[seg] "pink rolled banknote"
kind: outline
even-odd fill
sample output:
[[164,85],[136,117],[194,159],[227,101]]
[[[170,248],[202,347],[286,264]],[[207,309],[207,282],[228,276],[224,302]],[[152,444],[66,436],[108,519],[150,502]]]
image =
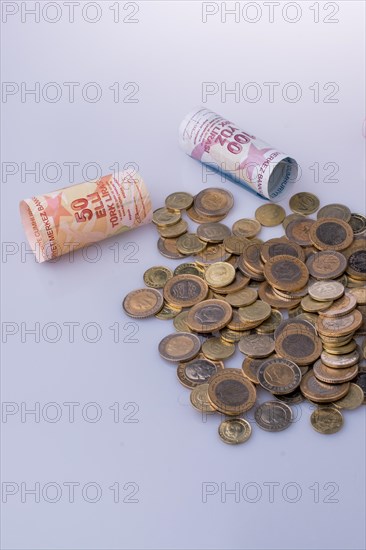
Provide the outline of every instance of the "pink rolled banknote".
[[151,222],[152,218],[152,205],[149,193],[144,182],[139,174],[123,171],[118,173],[107,175],[96,181],[91,181],[75,185],[25,200],[20,202],[20,213],[27,238],[31,247],[36,255],[36,259],[40,262],[54,259],[66,253]]
[[292,158],[238,127],[233,123],[206,108],[200,107],[189,113],[182,122],[179,129],[179,138],[180,144],[187,154],[213,169],[223,174],[236,183],[244,187],[252,189],[261,196],[274,202],[281,200],[297,178],[298,168],[297,162]]

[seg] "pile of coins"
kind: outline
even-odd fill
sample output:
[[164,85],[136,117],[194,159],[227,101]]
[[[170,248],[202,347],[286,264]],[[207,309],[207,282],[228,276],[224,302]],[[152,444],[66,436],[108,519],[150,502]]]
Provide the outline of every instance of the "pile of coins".
[[[218,412],[226,416],[219,426],[219,435],[225,443],[235,444],[245,442],[251,436],[251,424],[242,415],[253,408],[256,425],[267,431],[281,431],[295,421],[291,407],[307,399],[315,406],[309,421],[316,431],[328,434],[337,432],[343,425],[342,411],[355,408],[366,402],[366,339],[358,343],[356,338],[366,336],[366,217],[353,213],[344,205],[332,204],[320,208],[319,200],[314,194],[304,192],[293,195],[288,203],[292,212],[289,216],[281,205],[267,203],[258,208],[253,219],[238,219],[231,228],[221,223],[234,205],[233,195],[225,189],[209,188],[201,191],[194,197],[187,192],[176,192],[166,198],[165,206],[154,211],[153,218],[159,234],[158,249],[164,257],[185,261],[172,270],[163,266],[150,267],[143,276],[146,288],[131,291],[122,302],[127,315],[136,318],[154,317],[173,320],[175,330],[159,343],[159,353],[165,360],[176,363],[179,382],[191,390],[190,399],[193,407],[204,413]],[[263,242],[258,236],[262,226],[273,227],[281,224],[285,235]],[[237,347],[244,356],[241,368],[226,368],[223,362],[234,354]],[[271,393],[271,399],[258,404],[259,389]],[[199,224],[195,232],[188,230],[188,223],[182,216],[184,212],[191,221]],[[309,217],[317,211],[317,220]]]

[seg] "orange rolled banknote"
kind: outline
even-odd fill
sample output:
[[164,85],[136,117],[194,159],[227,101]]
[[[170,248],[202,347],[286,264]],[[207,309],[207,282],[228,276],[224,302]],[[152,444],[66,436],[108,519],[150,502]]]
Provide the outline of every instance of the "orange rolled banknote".
[[36,255],[36,259],[40,262],[54,259],[66,253],[151,222],[152,218],[152,205],[149,193],[144,182],[139,174],[123,171],[118,173],[110,174],[100,179],[79,184],[21,201],[20,206],[21,217],[27,238],[31,247]]

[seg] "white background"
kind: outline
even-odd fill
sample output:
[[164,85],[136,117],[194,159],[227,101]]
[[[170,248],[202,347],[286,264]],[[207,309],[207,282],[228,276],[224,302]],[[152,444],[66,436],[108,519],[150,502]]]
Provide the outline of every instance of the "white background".
[[[2,418],[2,481],[19,485],[19,491],[2,504],[2,548],[7,549],[112,549],[205,548],[288,549],[362,549],[365,544],[365,408],[345,413],[345,429],[331,437],[315,433],[309,424],[310,404],[305,404],[296,411],[302,416],[288,431],[270,435],[253,425],[253,437],[242,447],[225,446],[218,438],[219,415],[205,421],[189,404],[189,393],[176,379],[175,367],[161,360],[156,350],[159,340],[174,329],[171,321],[146,320],[136,323],[135,343],[123,341],[131,329],[120,305],[129,290],[142,286],[142,273],[152,264],[177,265],[160,256],[156,248],[157,232],[153,226],[144,227],[94,249],[39,266],[24,250],[24,236],[17,208],[21,199],[83,181],[86,163],[97,163],[105,175],[117,163],[136,162],[150,190],[155,208],[163,204],[165,196],[175,190],[197,191],[212,184],[232,190],[237,201],[226,222],[252,215],[262,200],[213,174],[204,182],[200,165],[184,154],[177,145],[177,129],[182,117],[196,105],[204,104],[297,159],[303,171],[295,189],[316,192],[322,205],[332,202],[346,203],[354,212],[365,213],[364,165],[362,128],[364,117],[364,2],[301,2],[276,5],[272,23],[268,6],[259,2],[241,3],[238,21],[216,2],[205,8],[200,2],[158,2],[120,3],[119,21],[114,22],[116,3],[105,1],[88,8],[82,17],[83,1],[76,8],[73,23],[63,2],[41,14],[39,22],[21,12],[35,2],[1,2],[19,11],[6,19],[3,12],[2,81],[32,88],[39,81],[41,92],[38,103],[32,95],[3,95],[2,202],[2,331],[15,330],[2,347],[2,401],[15,412]],[[96,82],[103,93],[95,104],[82,97],[81,89],[89,82]],[[101,486],[101,500],[92,504],[82,494],[82,489],[89,481]],[[239,86],[242,96],[219,94],[201,97],[204,82],[216,83],[211,89],[224,91]],[[81,330],[89,323],[98,323],[102,336],[97,343],[87,342]],[[63,94],[54,104],[41,91],[48,82],[57,82]],[[50,481],[63,488],[58,502],[48,502],[56,492],[41,493]],[[21,494],[22,481],[28,489],[39,482],[41,491],[39,504],[32,495]],[[49,343],[56,331],[43,334],[48,323],[57,323],[61,330],[59,342]],[[138,83],[137,102],[127,103],[128,82]],[[31,414],[21,418],[22,401],[27,408],[41,407],[39,422]],[[122,502],[131,491],[128,481],[138,485],[137,503]],[[84,405],[95,401],[103,417],[94,423],[87,420],[96,410]],[[65,82],[78,82],[74,103],[70,103]],[[49,422],[56,409],[42,408],[51,401],[59,404],[60,421]],[[205,481],[218,491],[203,502],[202,488]],[[40,342],[24,331],[40,323]],[[66,402],[77,402],[74,422],[70,422]],[[66,482],[77,482],[74,502],[70,502]],[[281,235],[281,227],[261,232],[262,239]],[[118,81],[122,91],[117,103],[109,87]],[[74,342],[70,343],[66,323],[76,322]],[[240,367],[242,358],[238,351],[226,366]],[[61,173],[43,171],[47,163],[58,163]],[[239,502],[224,490],[236,487],[241,491]],[[39,162],[40,179],[25,171]],[[268,100],[269,82],[277,82],[273,101]],[[136,423],[127,422],[127,414],[137,405]],[[121,490],[118,504],[110,487],[118,482]],[[79,163],[71,180],[65,163]],[[110,407],[117,402],[121,413],[117,423]],[[295,87],[286,86],[292,81],[302,96],[292,103]],[[115,343],[111,326],[119,326],[119,343]],[[273,500],[269,495],[268,482],[276,483]],[[204,9],[218,12],[201,21]],[[256,102],[250,101],[256,89],[261,95]],[[61,14],[59,22],[47,21]],[[95,336],[92,327],[86,338]],[[334,488],[333,502],[327,502]],[[101,258],[93,262],[97,250]]]

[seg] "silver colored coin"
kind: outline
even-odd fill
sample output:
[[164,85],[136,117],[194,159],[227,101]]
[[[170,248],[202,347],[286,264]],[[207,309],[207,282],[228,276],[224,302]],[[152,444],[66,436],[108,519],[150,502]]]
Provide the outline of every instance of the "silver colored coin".
[[253,333],[253,334],[246,335],[241,338],[238,346],[240,351],[244,354],[249,357],[259,358],[268,357],[274,351],[275,343],[273,338],[269,335]]
[[293,417],[291,408],[285,403],[277,401],[267,401],[257,407],[254,414],[258,426],[264,430],[272,432],[276,432],[284,430],[290,426]]
[[333,368],[345,368],[350,367],[356,364],[359,360],[359,353],[357,349],[356,349],[350,353],[342,355],[336,355],[323,351],[321,354],[321,359],[322,363],[327,366]]
[[308,292],[311,298],[318,301],[324,301],[335,300],[339,298],[343,295],[344,291],[344,285],[336,281],[318,281],[308,286]]

